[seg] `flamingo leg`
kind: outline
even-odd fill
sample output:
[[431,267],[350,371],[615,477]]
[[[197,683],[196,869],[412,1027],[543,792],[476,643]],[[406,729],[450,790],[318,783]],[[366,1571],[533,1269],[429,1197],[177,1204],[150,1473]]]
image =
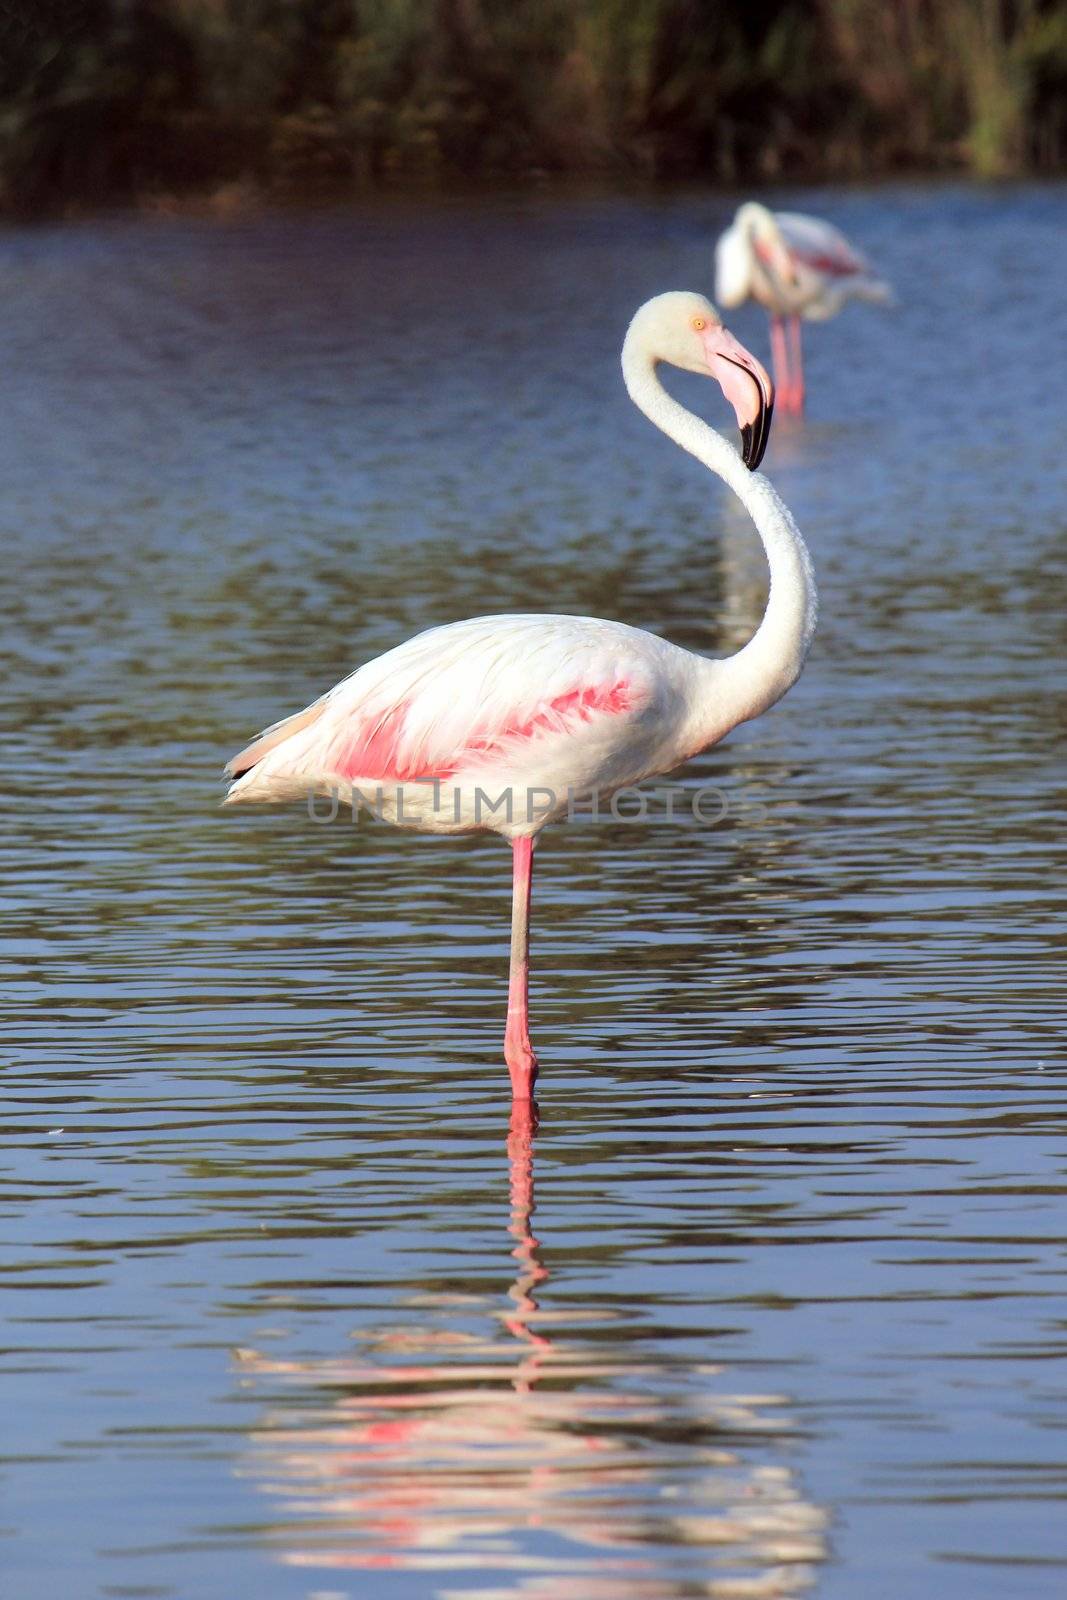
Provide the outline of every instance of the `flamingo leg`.
[[531,1100],[538,1064],[529,1036],[528,1002],[529,952],[529,919],[532,872],[533,840],[527,837],[513,840],[513,904],[508,1008],[505,1038],[505,1057],[509,1070],[514,1100]]
[[803,368],[801,328],[801,321],[799,315],[792,315],[789,320],[789,333],[791,380],[791,397],[795,413],[799,415],[804,411],[805,391]]
[[772,360],[777,401],[783,414],[791,411],[791,388],[788,355],[783,320],[780,316],[775,315],[770,318]]

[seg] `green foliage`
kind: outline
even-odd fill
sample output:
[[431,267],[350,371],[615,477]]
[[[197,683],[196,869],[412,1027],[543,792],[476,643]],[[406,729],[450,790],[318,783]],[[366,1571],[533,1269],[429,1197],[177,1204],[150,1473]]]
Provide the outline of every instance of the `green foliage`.
[[985,176],[1061,167],[1067,158],[1067,13],[1064,0],[700,0],[34,0],[0,0],[0,203],[28,209],[240,184],[283,193],[336,192],[364,182],[606,170],[739,181],[962,164]]
[[889,156],[908,163],[960,162],[983,176],[1001,176],[1032,169],[1055,170],[1067,163],[1067,12],[1061,0],[905,0],[890,6],[882,0],[823,0],[822,13],[828,35],[859,98],[877,110],[876,124]]

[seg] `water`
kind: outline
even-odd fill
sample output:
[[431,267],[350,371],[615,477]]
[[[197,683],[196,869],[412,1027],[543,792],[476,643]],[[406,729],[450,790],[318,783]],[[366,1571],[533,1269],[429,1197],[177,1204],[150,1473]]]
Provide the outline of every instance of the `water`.
[[[535,883],[533,1019],[543,1065],[540,1128],[511,1124],[500,1048],[510,871],[499,841],[428,839],[286,813],[220,813],[220,764],[260,727],[423,625],[503,608],[613,615],[711,652],[742,644],[763,606],[763,563],[744,513],[628,406],[616,369],[622,329],[639,300],[666,287],[705,287],[726,198],[468,201],[309,216],[101,221],[0,236],[6,766],[3,1194],[0,1557],[4,1595],[287,1600],[689,1600],[693,1597],[1051,1598],[1067,1584],[1063,1413],[1062,858],[1056,709],[1065,640],[1061,188],[782,195],[833,219],[868,249],[899,290],[894,314],[857,308],[809,336],[810,417],[777,425],[766,465],[812,544],[824,602],[806,676],[780,707],[686,770],[729,804],[718,827],[556,827],[542,840]],[[680,377],[675,391],[725,426],[717,391]],[[731,318],[739,338],[767,350],[758,313]]]

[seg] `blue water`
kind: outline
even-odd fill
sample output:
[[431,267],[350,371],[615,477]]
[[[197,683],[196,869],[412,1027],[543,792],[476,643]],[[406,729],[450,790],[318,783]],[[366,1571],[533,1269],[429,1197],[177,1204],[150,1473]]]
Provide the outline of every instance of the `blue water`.
[[[780,707],[689,767],[679,781],[721,790],[727,815],[713,828],[605,823],[548,830],[537,852],[531,1008],[542,1067],[539,1128],[511,1125],[501,1050],[510,874],[498,840],[427,839],[300,813],[220,813],[220,765],[257,730],[417,628],[481,611],[546,609],[615,616],[713,653],[743,644],[764,605],[763,558],[741,508],[629,407],[616,369],[622,330],[640,300],[667,287],[709,287],[711,246],[734,198],[492,199],[229,219],[120,218],[0,234],[6,785],[4,928],[0,1562],[4,1596],[294,1600],[734,1600],[813,1593],[828,1600],[1053,1600],[1067,1584],[1063,1410],[1063,908],[1064,404],[1056,372],[1065,188],[782,193],[845,228],[897,286],[895,312],[856,308],[809,334],[809,417],[778,421],[765,465],[813,547],[824,610],[807,673]],[[680,377],[675,392],[725,427],[716,392]],[[765,323],[745,310],[730,325],[766,355]]]

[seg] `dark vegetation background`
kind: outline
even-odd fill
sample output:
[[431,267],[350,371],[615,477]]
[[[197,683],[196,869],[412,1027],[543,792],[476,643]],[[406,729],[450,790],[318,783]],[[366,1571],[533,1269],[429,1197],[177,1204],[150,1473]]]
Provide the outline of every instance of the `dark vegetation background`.
[[165,201],[192,193],[238,204],[244,196],[330,194],[376,184],[567,174],[739,182],[957,168],[988,176],[1061,169],[1067,162],[1067,2],[1061,0],[466,0],[0,0],[0,206],[31,211],[132,199]]

